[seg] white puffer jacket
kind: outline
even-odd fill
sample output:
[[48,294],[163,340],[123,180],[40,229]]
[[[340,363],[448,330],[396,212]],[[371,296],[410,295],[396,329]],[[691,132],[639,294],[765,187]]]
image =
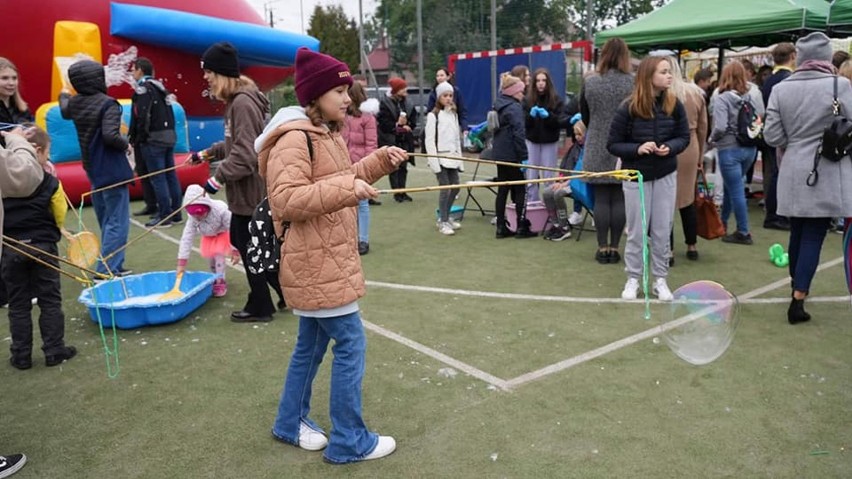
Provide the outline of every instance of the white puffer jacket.
[[214,236],[230,230],[231,212],[224,201],[210,199],[200,185],[188,185],[183,200],[183,205],[196,204],[202,204],[210,207],[209,213],[200,221],[189,214],[182,234],[179,246],[178,259],[188,259],[190,255],[196,234],[204,236]]
[[[435,116],[434,112],[430,112],[427,116],[425,135],[426,154],[433,155],[439,154],[453,156],[462,156],[460,133],[457,115],[453,110],[444,109]],[[463,171],[463,161],[429,156],[428,164],[434,173],[440,173],[441,167]]]

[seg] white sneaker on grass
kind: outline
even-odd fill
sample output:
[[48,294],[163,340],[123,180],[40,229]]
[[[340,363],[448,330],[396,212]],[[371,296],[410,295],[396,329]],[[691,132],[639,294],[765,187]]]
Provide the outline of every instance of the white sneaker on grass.
[[572,212],[568,219],[569,224],[573,226],[575,226],[581,224],[583,219],[583,215],[577,212]]
[[303,449],[310,451],[318,451],[324,449],[328,444],[328,440],[324,433],[315,430],[305,423],[301,421],[300,425],[299,438],[299,442],[298,446]]
[[448,222],[452,228],[452,229],[457,230],[461,228],[462,226],[463,225],[459,222],[452,219],[451,218]]
[[673,301],[673,295],[668,286],[665,278],[659,278],[654,281],[653,287],[653,291],[660,301]]
[[393,437],[389,436],[379,436],[378,442],[373,451],[365,456],[362,460],[370,460],[382,458],[387,456],[394,452],[396,448],[396,443]]
[[438,228],[440,233],[444,235],[453,235],[456,233],[448,221],[447,223],[440,223]]
[[622,299],[627,300],[633,300],[637,299],[638,292],[639,288],[639,283],[638,279],[634,278],[629,278],[625,284],[624,288],[621,294]]

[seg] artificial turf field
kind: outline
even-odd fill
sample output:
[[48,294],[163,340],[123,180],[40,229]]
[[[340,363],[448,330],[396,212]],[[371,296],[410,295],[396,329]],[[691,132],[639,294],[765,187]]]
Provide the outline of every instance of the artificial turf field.
[[[283,311],[269,324],[234,324],[228,313],[242,307],[247,290],[241,271],[228,270],[229,296],[211,300],[184,320],[167,326],[117,332],[120,371],[109,379],[100,330],[76,299],[83,286],[63,278],[67,343],[79,348],[79,356],[57,368],[44,367],[37,332],[33,368],[27,372],[0,365],[0,454],[26,453],[30,462],[14,478],[276,478],[280,477],[499,478],[723,477],[826,478],[852,476],[852,313],[841,264],[840,235],[828,235],[807,308],[814,320],[794,327],[785,322],[789,288],[786,271],[769,263],[767,249],[774,242],[786,243],[786,233],[761,229],[762,213],[753,199],[750,204],[754,246],[699,241],[700,261],[686,261],[680,230],[676,225],[676,261],[668,281],[672,289],[696,280],[716,280],[741,299],[739,328],[729,351],[709,366],[693,366],[676,357],[652,329],[672,319],[668,307],[653,303],[651,320],[643,319],[644,303],[618,300],[625,278],[622,266],[596,264],[594,232],[584,232],[580,241],[495,240],[489,218],[468,210],[461,229],[453,238],[440,235],[433,224],[437,193],[421,193],[412,203],[398,204],[388,197],[372,209],[371,252],[362,258],[369,294],[360,303],[369,341],[363,398],[364,418],[373,430],[396,437],[399,450],[383,460],[344,466],[325,465],[320,454],[277,443],[269,434],[297,327],[296,317]],[[127,266],[138,272],[174,269],[178,226],[146,236],[128,249]],[[312,418],[327,428],[329,352],[315,383]],[[409,173],[409,185],[435,184],[434,177],[422,162]],[[480,189],[474,193],[487,207],[494,205],[491,193]],[[195,254],[189,267],[203,271],[207,264]],[[94,229],[93,211],[84,209],[84,221]],[[113,334],[108,328],[104,334],[111,347]],[[131,239],[144,231],[133,226]],[[8,332],[4,314],[0,328]]]

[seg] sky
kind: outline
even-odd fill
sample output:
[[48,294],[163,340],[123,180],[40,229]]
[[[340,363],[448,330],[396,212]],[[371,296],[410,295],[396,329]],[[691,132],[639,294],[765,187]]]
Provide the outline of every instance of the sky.
[[[295,33],[302,33],[308,29],[310,17],[317,5],[324,6],[342,5],[347,16],[358,21],[359,0],[247,0],[260,14],[264,16],[264,3],[273,9],[273,17],[275,21],[275,27]],[[363,10],[365,18],[374,12],[377,4],[377,0],[361,0],[363,4]],[[265,17],[268,21],[268,12]],[[300,17],[303,12],[304,18]]]

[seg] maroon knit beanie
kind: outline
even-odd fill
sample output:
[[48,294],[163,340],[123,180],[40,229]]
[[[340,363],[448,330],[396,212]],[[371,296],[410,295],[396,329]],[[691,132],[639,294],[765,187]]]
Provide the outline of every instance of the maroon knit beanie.
[[352,77],[346,64],[328,55],[312,51],[302,46],[297,50],[295,65],[295,92],[300,105],[304,107],[330,90],[341,85],[351,86],[353,82]]
[[388,83],[391,89],[391,95],[395,94],[400,91],[407,88],[407,84],[405,80],[398,77],[389,79]]

